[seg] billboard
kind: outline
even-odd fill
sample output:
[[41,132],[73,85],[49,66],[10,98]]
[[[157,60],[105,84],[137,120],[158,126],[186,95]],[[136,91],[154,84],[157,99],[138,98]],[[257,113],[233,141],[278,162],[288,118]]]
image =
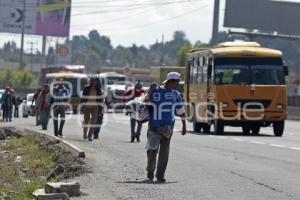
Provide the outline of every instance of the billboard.
[[225,27],[239,28],[252,29],[256,29],[265,32],[277,32],[281,34],[292,35],[300,35],[300,11],[300,3],[294,2],[281,1],[269,0],[226,0],[224,23]]
[[0,32],[17,33],[22,33],[22,23],[25,15],[25,34],[42,35],[47,36],[68,37],[69,35],[70,22],[71,6],[71,0],[26,0],[26,8],[24,14],[23,3],[24,0],[0,0]]
[[57,44],[56,47],[56,64],[59,65],[69,65],[71,62],[71,45],[69,44]]

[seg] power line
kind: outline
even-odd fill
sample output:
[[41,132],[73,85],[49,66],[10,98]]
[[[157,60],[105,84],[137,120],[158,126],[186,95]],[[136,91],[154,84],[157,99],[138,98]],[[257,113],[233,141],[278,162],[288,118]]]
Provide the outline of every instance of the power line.
[[187,12],[185,12],[175,16],[161,20],[153,22],[140,25],[131,27],[124,28],[108,29],[101,29],[101,31],[121,31],[132,30],[142,28],[159,24],[164,22],[169,21],[176,19],[180,17],[183,17],[192,14],[200,9],[206,8],[207,7],[211,5],[212,4],[209,4],[202,6],[192,10],[190,10]]
[[[151,6],[160,6],[176,4],[181,4],[195,2],[207,1],[205,0],[192,0],[194,1],[188,0],[181,0],[179,1],[173,2],[169,1],[167,2],[162,2],[146,4],[138,4],[124,5],[117,7],[120,9],[100,10],[84,13],[72,14],[73,17],[81,16],[85,15],[89,15],[100,14],[112,12],[122,12],[130,10],[134,10],[143,8]],[[126,7],[128,8],[123,8]]]
[[[104,22],[100,23],[86,24],[82,24],[72,25],[73,29],[75,26],[76,28],[79,27],[85,27],[99,25],[97,26],[101,25],[114,22],[119,21],[127,20],[128,19],[135,16],[140,16],[138,15],[149,13],[147,12],[155,10],[155,8],[149,8],[151,9],[139,12],[136,13],[128,16],[123,16],[119,18],[117,18]],[[204,1],[206,0],[201,0]],[[163,6],[165,6],[164,4]]]

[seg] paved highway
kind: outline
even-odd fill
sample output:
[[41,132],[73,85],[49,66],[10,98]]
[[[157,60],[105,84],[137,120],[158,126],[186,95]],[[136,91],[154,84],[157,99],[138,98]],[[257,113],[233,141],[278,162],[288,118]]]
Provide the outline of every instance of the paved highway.
[[[180,121],[176,125],[176,131],[172,139],[170,153],[170,160],[166,174],[167,184],[147,183],[146,178],[146,152],[144,148],[146,137],[146,126],[143,127],[142,143],[129,143],[130,135],[129,118],[121,114],[110,114],[106,115],[106,123],[102,130],[100,140],[91,142],[83,141],[79,120],[74,116],[66,122],[65,133],[66,139],[86,151],[87,163],[91,166],[93,173],[82,176],[78,178],[86,195],[80,198],[89,200],[98,199],[121,199],[180,200],[184,199],[191,200],[269,200],[300,200],[300,122],[294,121],[287,121],[285,135],[281,138],[273,137],[272,128],[263,128],[260,136],[244,136],[239,128],[225,128],[226,133],[222,136],[195,134],[191,131],[191,125],[188,126],[189,132],[185,137],[180,135]],[[34,118],[14,120],[13,125],[42,130],[34,125]],[[48,132],[52,135],[53,125],[51,120]]]

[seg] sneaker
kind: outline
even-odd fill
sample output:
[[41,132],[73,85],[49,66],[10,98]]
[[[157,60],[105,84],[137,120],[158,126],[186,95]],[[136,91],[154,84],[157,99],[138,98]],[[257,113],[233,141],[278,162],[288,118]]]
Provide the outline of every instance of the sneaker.
[[87,135],[84,134],[83,137],[84,140],[88,139]]
[[62,139],[65,139],[65,137],[66,136],[62,135],[57,136]]
[[166,181],[166,179],[162,177],[157,177],[157,182],[161,183],[165,183]]
[[94,140],[90,137],[89,136],[88,141],[92,141]]
[[99,139],[99,135],[95,135],[94,134],[93,139]]
[[130,142],[133,143],[134,143],[134,138],[132,138]]
[[153,172],[149,172],[147,173],[147,177],[149,180],[153,180],[154,178],[154,173]]

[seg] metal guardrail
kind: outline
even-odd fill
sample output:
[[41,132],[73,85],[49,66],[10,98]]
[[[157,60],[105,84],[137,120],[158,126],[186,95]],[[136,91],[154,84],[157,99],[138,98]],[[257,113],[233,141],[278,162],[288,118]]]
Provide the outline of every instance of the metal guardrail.
[[288,119],[295,120],[300,120],[300,107],[288,107]]
[[300,96],[289,96],[288,99],[288,106],[295,107],[300,107]]

